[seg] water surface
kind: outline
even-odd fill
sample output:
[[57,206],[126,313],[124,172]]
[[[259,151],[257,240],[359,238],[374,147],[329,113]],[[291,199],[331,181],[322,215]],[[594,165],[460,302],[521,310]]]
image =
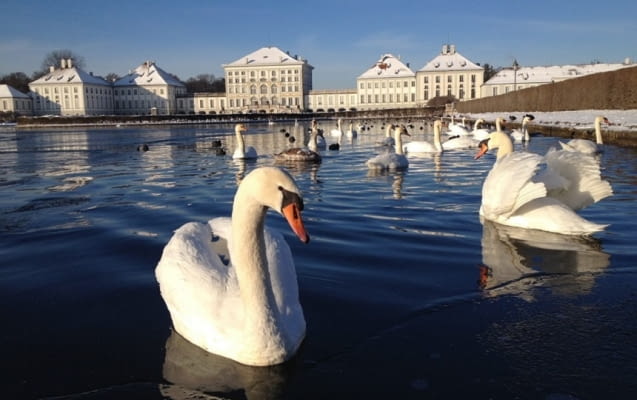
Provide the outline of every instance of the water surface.
[[[256,161],[238,162],[215,152],[214,140],[220,139],[230,155],[234,145],[232,125],[21,130],[0,132],[0,266],[0,298],[3,326],[0,335],[4,364],[2,382],[9,398],[193,398],[214,394],[226,398],[527,398],[531,399],[627,397],[637,396],[637,272],[634,234],[637,209],[635,150],[608,146],[600,157],[604,177],[610,181],[616,194],[584,210],[581,215],[610,227],[592,238],[569,238],[553,235],[535,235],[480,222],[478,215],[482,183],[495,158],[490,155],[475,162],[472,151],[450,151],[440,155],[411,158],[408,170],[381,174],[370,172],[364,162],[378,151],[385,130],[378,122],[352,141],[344,141],[339,152],[325,152],[321,165],[287,165],[304,194],[306,226],[313,240],[305,246],[292,235],[283,219],[271,211],[266,223],[283,231],[295,257],[301,298],[308,326],[307,339],[295,360],[275,368],[250,368],[201,352],[174,333],[154,276],[154,268],[172,231],[187,221],[203,221],[229,213],[237,182],[253,168],[273,164],[272,154],[291,146],[283,131],[293,134],[297,145],[308,140],[307,123],[250,124],[246,141],[261,154]],[[526,150],[541,153],[556,145],[558,139],[535,136]],[[432,140],[431,127],[421,121],[411,121],[414,140]],[[332,121],[321,121],[329,143]],[[145,142],[149,151],[136,151]]]

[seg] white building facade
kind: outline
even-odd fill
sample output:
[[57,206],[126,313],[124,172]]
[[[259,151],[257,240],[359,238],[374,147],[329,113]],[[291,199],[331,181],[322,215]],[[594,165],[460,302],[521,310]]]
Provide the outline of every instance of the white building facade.
[[457,52],[455,45],[444,44],[441,53],[431,60],[416,72],[416,85],[417,97],[416,102],[420,105],[425,105],[430,100],[435,97],[444,96],[453,96],[460,101],[476,99],[481,97],[481,88],[484,78],[484,68],[474,63]]
[[312,88],[312,74],[313,68],[307,61],[295,55],[293,56],[275,47],[264,47],[228,64],[223,64],[226,87],[226,106],[229,113],[261,112],[267,113],[276,112],[299,112],[308,108],[305,102],[307,96]]
[[117,80],[112,84],[114,101],[113,113],[120,115],[168,115],[178,113],[178,108],[176,102],[177,96],[186,95],[186,88],[184,84],[151,61],[146,61],[125,76]]
[[16,115],[32,115],[32,103],[33,105],[32,98],[9,85],[5,84],[0,84],[0,115],[4,113],[10,113]]
[[33,101],[33,115],[53,115],[72,116],[113,114],[113,89],[111,84],[102,78],[90,74],[74,66],[71,59],[62,59],[59,68],[51,66],[47,74],[29,84]]
[[390,54],[384,54],[367,70],[357,78],[357,90],[358,110],[365,110],[394,108],[403,108],[414,107],[416,100],[416,84],[414,72],[409,68],[408,64],[403,63],[400,59]]

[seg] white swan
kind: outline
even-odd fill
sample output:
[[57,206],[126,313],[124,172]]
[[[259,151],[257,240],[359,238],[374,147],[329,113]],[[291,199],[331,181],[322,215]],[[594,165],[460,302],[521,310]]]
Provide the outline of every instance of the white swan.
[[369,159],[366,163],[369,169],[384,170],[408,169],[409,163],[403,152],[401,135],[405,135],[410,136],[405,125],[399,125],[394,128],[395,152],[385,152]]
[[356,138],[357,136],[357,132],[353,127],[353,122],[350,121],[349,125],[349,129],[346,132],[346,136],[349,138]]
[[[480,215],[489,220],[506,225],[529,229],[541,230],[563,234],[582,235],[601,231],[607,226],[590,222],[573,212],[613,194],[609,183],[601,179],[600,167],[592,156],[571,152],[550,150],[545,157],[533,153],[521,152],[513,152],[513,143],[509,135],[502,132],[493,132],[488,140],[482,141],[480,150],[476,156],[478,158],[491,149],[498,149],[496,161],[484,182],[482,190],[482,203],[480,209]],[[542,174],[537,174],[540,164],[544,164]]]
[[488,129],[484,128],[480,128],[481,125],[485,123],[485,119],[480,118],[475,121],[473,131],[472,129],[471,134],[475,140],[481,141],[488,138],[491,131]]
[[385,146],[393,146],[395,145],[395,141],[393,137],[392,136],[394,128],[394,124],[387,124],[385,132],[385,137],[382,141],[378,142],[380,145]]
[[337,121],[337,128],[331,130],[331,136],[339,138],[343,136],[343,132],[341,126],[342,120],[339,118]]
[[443,146],[441,142],[440,137],[441,128],[442,124],[440,120],[436,120],[433,127],[434,129],[434,138],[432,143],[425,141],[412,141],[407,143],[403,146],[403,150],[407,153],[439,153],[443,151]]
[[309,148],[314,151],[323,150],[325,150],[327,145],[325,139],[323,135],[323,130],[318,127],[318,123],[314,118],[311,123],[311,134],[315,128],[317,133],[316,138],[316,149],[313,149],[310,147],[312,142],[312,136],[308,142],[308,148]]
[[608,124],[610,123],[606,117],[602,116],[595,117],[594,123],[596,139],[595,143],[589,140],[585,139],[572,139],[566,143],[559,142],[563,150],[583,153],[588,154],[593,154],[598,153],[603,151],[602,147],[603,143],[601,131],[601,122]]
[[247,130],[246,124],[235,124],[235,133],[237,142],[235,150],[233,154],[233,159],[253,159],[257,158],[257,153],[254,147],[250,146],[245,147],[245,144],[242,132]]
[[[231,218],[215,218],[204,224],[195,222],[187,223],[178,229],[165,247],[155,272],[163,298],[170,313],[175,330],[189,341],[207,351],[248,365],[263,366],[279,364],[289,359],[298,349],[305,335],[306,324],[298,297],[298,288],[294,263],[289,247],[280,233],[264,227],[266,210],[270,208],[280,213],[286,218],[295,234],[305,243],[310,241],[301,217],[303,202],[299,189],[290,175],[277,167],[263,167],[254,170],[243,179],[235,195]],[[229,260],[226,266],[214,246],[220,246],[226,240]],[[216,242],[210,238],[221,238]]]
[[460,136],[469,135],[470,131],[466,128],[465,121],[465,117],[462,118],[462,123],[456,123],[455,124],[453,114],[451,117],[451,121],[448,127],[449,130],[448,130],[447,134],[454,136]]
[[528,131],[528,123],[533,119],[529,115],[525,115],[522,120],[521,127],[520,129],[512,129],[511,136],[514,142],[529,142],[530,138]]

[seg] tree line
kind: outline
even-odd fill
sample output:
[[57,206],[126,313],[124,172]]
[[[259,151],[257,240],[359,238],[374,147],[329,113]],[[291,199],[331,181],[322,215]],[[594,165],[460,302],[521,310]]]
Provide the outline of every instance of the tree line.
[[[47,74],[50,66],[59,67],[61,59],[72,59],[74,66],[84,70],[86,64],[84,58],[67,49],[55,50],[46,54],[39,69],[28,75],[24,72],[12,72],[0,77],[0,84],[7,84],[24,93],[28,93],[30,90],[28,84],[33,81]],[[170,75],[181,82],[186,86],[188,93],[203,92],[225,92],[225,78],[217,78],[212,74],[201,74],[183,81],[175,75]],[[109,82],[114,82],[122,77],[115,73],[109,73],[102,78]]]

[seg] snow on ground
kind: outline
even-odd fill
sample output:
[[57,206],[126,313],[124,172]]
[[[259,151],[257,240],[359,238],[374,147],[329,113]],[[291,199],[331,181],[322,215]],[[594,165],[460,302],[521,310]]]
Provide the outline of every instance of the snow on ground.
[[[585,110],[571,111],[549,112],[527,112],[535,117],[531,124],[538,125],[558,126],[560,127],[582,129],[594,129],[593,123],[596,116],[605,116],[612,124],[608,126],[602,125],[603,130],[637,131],[637,109],[632,110]],[[498,117],[502,117],[508,120],[511,115],[516,116],[516,122],[521,123],[523,115],[527,113],[519,112],[501,112],[499,113],[481,113],[461,114],[460,117],[464,116],[471,119],[483,118],[486,121],[494,121]]]

